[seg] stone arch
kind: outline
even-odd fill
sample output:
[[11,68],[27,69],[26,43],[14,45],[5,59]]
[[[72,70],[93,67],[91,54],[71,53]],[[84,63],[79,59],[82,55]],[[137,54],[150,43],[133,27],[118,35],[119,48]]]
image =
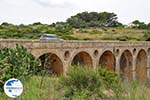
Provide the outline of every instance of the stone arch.
[[41,68],[44,69],[44,68],[50,71],[48,72],[56,75],[64,74],[63,73],[63,64],[61,60],[56,54],[52,53],[46,53],[42,55],[39,57],[39,58],[41,62]]
[[122,79],[125,80],[123,79],[128,80],[129,80],[129,81],[133,79],[132,76],[133,78],[132,72],[133,58],[133,57],[130,51],[129,50],[125,50],[122,54],[120,58],[120,74]]
[[141,49],[138,53],[136,60],[136,79],[142,81],[146,79],[147,72],[146,71],[147,61],[147,57],[146,53],[144,49]]
[[116,60],[115,57],[111,51],[105,51],[101,56],[99,60],[99,65],[103,67],[107,67],[105,68],[110,71],[115,71]]
[[71,65],[79,65],[92,66],[92,59],[90,55],[91,54],[86,53],[88,52],[82,51],[78,53],[73,57],[72,63],[71,61]]

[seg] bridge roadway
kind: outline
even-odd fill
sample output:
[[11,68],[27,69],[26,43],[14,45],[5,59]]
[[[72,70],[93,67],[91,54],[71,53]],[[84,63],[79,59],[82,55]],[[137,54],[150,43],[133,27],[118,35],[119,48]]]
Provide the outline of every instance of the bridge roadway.
[[0,47],[1,49],[5,47],[15,47],[17,43],[18,44],[22,45],[28,49],[28,51],[32,53],[36,58],[40,58],[41,59],[41,63],[42,67],[45,63],[47,66],[51,66],[52,72],[55,74],[65,74],[67,70],[69,65],[75,65],[79,64],[89,66],[94,68],[99,67],[104,67],[108,70],[117,72],[118,73],[122,76],[122,78],[129,80],[133,80],[137,79],[142,81],[150,77],[150,42],[123,42],[117,41],[49,41],[29,40],[25,40],[1,39],[0,42]]

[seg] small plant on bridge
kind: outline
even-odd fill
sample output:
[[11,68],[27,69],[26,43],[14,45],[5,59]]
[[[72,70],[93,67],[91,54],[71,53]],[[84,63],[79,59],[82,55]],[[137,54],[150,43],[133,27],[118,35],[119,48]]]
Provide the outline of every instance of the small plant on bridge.
[[1,84],[0,88],[2,91],[2,86],[4,83],[6,81],[11,78],[16,78],[21,80],[26,79],[35,72],[36,68],[37,67],[39,63],[38,62],[32,54],[27,51],[27,49],[22,46],[16,45],[16,48],[5,48],[1,50],[0,51],[0,86]]

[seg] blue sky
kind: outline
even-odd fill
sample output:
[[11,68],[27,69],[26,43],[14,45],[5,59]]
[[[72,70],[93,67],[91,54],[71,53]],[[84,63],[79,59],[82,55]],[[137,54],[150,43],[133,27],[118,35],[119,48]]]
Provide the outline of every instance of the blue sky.
[[66,19],[72,15],[74,15],[79,12],[87,11],[91,12],[90,11],[102,12],[105,11],[109,12],[113,12],[117,14],[118,18],[119,21],[125,24],[127,24],[131,22],[136,19],[142,21],[146,23],[149,23],[150,21],[150,0],[0,0],[0,23],[5,22],[7,22],[15,24],[30,24],[36,22],[46,23],[49,24],[53,22],[61,21],[65,21]]

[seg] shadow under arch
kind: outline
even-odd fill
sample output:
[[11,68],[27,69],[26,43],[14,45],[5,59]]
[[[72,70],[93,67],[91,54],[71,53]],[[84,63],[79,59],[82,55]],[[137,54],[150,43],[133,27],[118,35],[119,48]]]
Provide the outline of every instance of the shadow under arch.
[[109,51],[105,51],[101,56],[99,60],[99,65],[105,68],[110,71],[115,71],[116,61],[115,57],[112,52],[108,50]]
[[146,53],[144,49],[141,49],[138,53],[136,60],[136,79],[142,81],[144,81],[146,78],[147,72],[146,71],[147,57]]
[[129,81],[133,80],[132,71],[133,57],[130,51],[129,50],[125,50],[122,54],[120,60],[120,75],[123,80],[128,80]]
[[56,54],[52,53],[46,53],[42,55],[39,57],[39,58],[41,62],[41,66],[43,70],[44,68],[48,70],[49,72],[49,73],[57,75],[63,74],[63,64],[61,60]]
[[92,64],[92,59],[90,55],[86,52],[84,51],[82,51],[78,53],[73,57],[72,63],[71,61],[71,65],[77,65],[86,66],[90,66],[91,68]]

